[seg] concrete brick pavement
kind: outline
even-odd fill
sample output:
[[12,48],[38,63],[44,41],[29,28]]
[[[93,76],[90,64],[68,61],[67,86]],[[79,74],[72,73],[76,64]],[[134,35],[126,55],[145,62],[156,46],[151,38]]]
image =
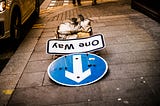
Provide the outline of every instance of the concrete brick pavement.
[[[131,9],[128,1],[118,0],[117,2],[109,3],[103,3],[93,7],[88,4],[82,4],[82,7],[75,7],[69,6],[64,8],[60,7],[58,11],[54,10],[49,10],[41,14],[40,19],[36,23],[43,25],[43,27],[36,28],[32,28],[16,52],[0,75],[0,105],[17,106],[98,106],[96,105],[105,106],[123,106],[127,105],[132,106],[159,106],[160,104],[160,59],[160,24],[140,13]],[[106,48],[99,52],[99,55],[103,57],[109,64],[109,71],[102,80],[90,85],[78,87],[67,87],[59,85],[49,79],[47,73],[47,67],[57,56],[46,54],[46,41],[51,38],[55,38],[55,31],[58,25],[67,18],[75,17],[79,13],[83,14],[87,17],[93,20],[92,24],[94,33],[103,33],[106,41]]]

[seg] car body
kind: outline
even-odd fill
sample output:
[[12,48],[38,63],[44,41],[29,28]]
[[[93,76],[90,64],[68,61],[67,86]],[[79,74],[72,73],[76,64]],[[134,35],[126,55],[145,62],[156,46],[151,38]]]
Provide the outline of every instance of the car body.
[[39,14],[39,0],[0,0],[0,39],[10,38],[8,37],[15,39],[19,39],[21,36],[21,25],[23,25],[29,17],[33,14],[36,16],[40,15]]

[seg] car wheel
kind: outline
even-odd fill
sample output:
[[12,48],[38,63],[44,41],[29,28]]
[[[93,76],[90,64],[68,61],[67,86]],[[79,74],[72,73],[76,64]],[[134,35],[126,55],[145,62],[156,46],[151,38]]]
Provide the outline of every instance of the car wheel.
[[38,18],[40,13],[40,5],[39,7],[40,3],[39,5],[39,0],[36,0],[36,2],[34,14],[35,17]]
[[11,23],[10,32],[12,40],[16,41],[20,41],[21,35],[21,18],[19,12],[14,11],[11,18]]

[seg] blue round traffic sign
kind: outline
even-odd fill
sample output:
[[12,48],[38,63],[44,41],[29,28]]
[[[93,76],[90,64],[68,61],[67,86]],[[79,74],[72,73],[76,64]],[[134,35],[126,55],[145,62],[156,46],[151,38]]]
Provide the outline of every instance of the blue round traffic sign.
[[49,65],[48,70],[48,74],[51,79],[57,83],[68,86],[78,86],[87,85],[95,82],[102,78],[106,73],[108,69],[108,65],[106,61],[102,58],[101,57],[94,54],[82,53],[78,53],[80,54],[71,54],[63,56],[55,60]]

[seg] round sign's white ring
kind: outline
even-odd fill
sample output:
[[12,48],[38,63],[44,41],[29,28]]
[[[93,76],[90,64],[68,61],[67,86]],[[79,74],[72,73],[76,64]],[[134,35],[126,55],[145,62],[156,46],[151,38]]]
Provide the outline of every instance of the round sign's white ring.
[[[93,83],[99,80],[103,77],[105,77],[103,76],[107,73],[108,69],[108,63],[101,57],[95,54],[91,54],[89,55],[93,55],[97,57],[98,57],[103,60],[106,66],[106,68],[104,72],[100,77],[93,81],[83,84],[75,85],[65,84],[54,79],[52,77],[49,72],[50,70],[51,65],[56,61],[59,59],[63,58],[64,56],[65,58],[65,55],[61,57],[60,57],[52,62],[48,67],[47,72],[50,79],[57,83],[61,85],[68,86],[79,86],[88,85]],[[76,53],[79,54],[90,54],[88,53]],[[69,54],[69,55],[66,56],[73,55],[75,54],[73,54]]]

